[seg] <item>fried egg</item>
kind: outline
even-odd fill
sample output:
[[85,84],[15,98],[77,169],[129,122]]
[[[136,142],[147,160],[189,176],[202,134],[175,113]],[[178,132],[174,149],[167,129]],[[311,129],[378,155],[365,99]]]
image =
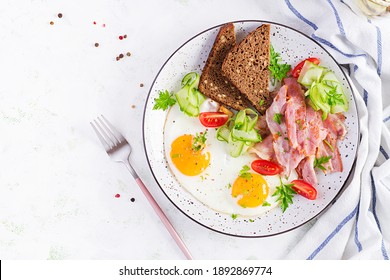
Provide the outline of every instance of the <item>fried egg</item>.
[[[297,178],[297,173],[292,173],[288,179],[282,178],[278,175],[270,176],[261,175],[250,169],[243,175],[239,173],[245,165],[250,167],[253,160],[257,158],[255,155],[245,154],[235,158],[229,155],[227,143],[216,140],[216,128],[205,128],[196,117],[189,117],[179,110],[179,105],[172,106],[167,115],[164,131],[164,144],[165,156],[170,170],[181,186],[195,198],[210,208],[218,212],[245,217],[254,217],[259,216],[279,205],[276,197],[272,195],[280,184],[280,180],[286,183]],[[206,135],[205,145],[200,148],[194,150],[194,137]]]

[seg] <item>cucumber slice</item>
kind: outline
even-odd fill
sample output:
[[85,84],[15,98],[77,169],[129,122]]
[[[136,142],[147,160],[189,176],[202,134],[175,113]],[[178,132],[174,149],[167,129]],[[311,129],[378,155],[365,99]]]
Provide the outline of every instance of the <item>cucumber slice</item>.
[[198,106],[200,106],[206,99],[206,97],[197,89],[196,88],[196,92],[198,100]]
[[220,141],[228,142],[229,140],[230,132],[229,128],[225,125],[218,128],[216,135],[217,139]]
[[349,106],[348,101],[342,89],[342,85],[337,78],[334,72],[324,67],[316,65],[306,60],[298,78],[298,82],[309,89],[305,94],[305,96],[309,96],[310,104],[314,110],[322,110],[323,114],[322,118],[326,119],[328,113],[347,112]]
[[188,90],[186,88],[182,88],[182,89],[175,93],[175,96],[180,108],[180,110],[185,112],[186,109],[190,103],[188,97]]
[[336,93],[340,94],[341,103],[333,104],[335,105],[331,106],[331,113],[335,114],[333,113],[347,112],[349,108],[349,103],[347,98],[343,92],[342,89],[341,85],[339,85],[338,84]]
[[310,87],[313,83],[314,82],[318,82],[320,79],[323,73],[323,69],[324,70],[322,67],[318,67],[314,63],[315,67],[312,67],[307,70],[304,75],[300,75],[298,79],[298,82],[307,87]]
[[177,101],[180,107],[180,110],[190,116],[194,116],[195,117],[199,115],[200,110],[199,108],[206,98],[204,96],[197,88],[199,81],[199,76],[196,72],[191,72],[184,76],[182,80],[182,87],[175,95]]
[[196,72],[190,72],[183,77],[182,82],[182,87],[188,86],[193,88],[195,87],[197,88],[199,83],[200,77]]
[[199,106],[195,106],[191,103],[193,102],[198,103],[193,100],[197,100],[196,96],[192,94],[188,95],[188,91],[186,87],[184,87],[175,94],[175,96],[180,108],[180,110],[187,114],[188,116],[195,117],[199,115]]
[[230,138],[229,141],[229,153],[232,157],[236,157],[240,156],[242,152],[245,145],[245,142],[243,141],[232,141]]
[[340,83],[333,71],[327,71],[323,76],[321,81],[331,82],[332,86],[335,83],[341,84]]
[[188,87],[184,87],[187,88],[188,92],[188,98],[191,105],[195,106],[199,106],[198,99],[198,97],[195,89],[189,89]]
[[310,92],[309,96],[310,100],[315,106],[316,107],[312,109],[321,110],[322,110],[323,113],[322,118],[324,121],[327,117],[327,115],[330,111],[330,106],[326,101],[326,94],[322,88],[318,86],[322,84],[312,84],[314,85],[310,88]]
[[245,110],[240,110],[237,114],[234,122],[234,126],[236,127],[240,127],[245,123],[246,119],[246,115]]
[[259,142],[262,140],[259,134],[254,129],[247,131],[237,129],[233,128],[232,131],[232,138],[237,141],[254,142]]

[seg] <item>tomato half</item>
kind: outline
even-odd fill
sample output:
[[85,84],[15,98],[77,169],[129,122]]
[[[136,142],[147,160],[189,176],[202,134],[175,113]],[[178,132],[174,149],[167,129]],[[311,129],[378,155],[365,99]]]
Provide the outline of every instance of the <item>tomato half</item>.
[[315,200],[317,195],[317,191],[312,185],[308,183],[303,180],[293,180],[291,183],[293,184],[292,188],[299,194],[310,200]]
[[318,58],[312,57],[310,57],[302,61],[294,68],[292,72],[292,76],[295,78],[298,78],[301,71],[306,60],[307,60],[317,65],[321,62],[320,61]]
[[267,160],[257,159],[259,160],[254,160],[251,165],[251,168],[256,172],[263,175],[275,175],[281,173],[283,169],[282,168],[282,167],[275,163]]
[[203,112],[199,114],[199,119],[203,126],[208,127],[219,127],[223,125],[227,122],[229,117],[228,115],[221,112]]

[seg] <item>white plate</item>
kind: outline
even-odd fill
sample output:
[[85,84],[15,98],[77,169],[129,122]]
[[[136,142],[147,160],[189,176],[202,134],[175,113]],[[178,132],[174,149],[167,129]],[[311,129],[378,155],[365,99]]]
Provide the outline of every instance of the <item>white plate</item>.
[[318,172],[317,200],[311,201],[298,195],[294,196],[294,202],[283,214],[279,206],[258,218],[242,218],[232,219],[230,215],[219,213],[207,207],[182,188],[168,168],[164,153],[164,140],[163,131],[167,111],[153,110],[154,100],[158,95],[160,90],[177,91],[183,76],[192,71],[201,72],[221,25],[208,29],[193,37],[177,49],[168,59],[162,67],[152,85],[145,105],[143,129],[145,150],[151,170],[161,189],[172,203],[187,216],[198,223],[212,230],[229,235],[244,237],[261,237],[274,235],[289,231],[302,225],[317,216],[333,203],[342,190],[349,176],[355,160],[358,143],[359,129],[357,110],[350,84],[339,66],[331,55],[317,43],[302,33],[289,27],[276,23],[260,21],[239,21],[234,22],[238,40],[263,23],[271,23],[271,42],[277,52],[280,52],[284,62],[295,65],[303,59],[312,56],[320,58],[321,64],[333,70],[342,83],[350,104],[349,110],[346,114],[346,124],[348,132],[345,139],[339,143],[339,147],[345,171],[328,175]]

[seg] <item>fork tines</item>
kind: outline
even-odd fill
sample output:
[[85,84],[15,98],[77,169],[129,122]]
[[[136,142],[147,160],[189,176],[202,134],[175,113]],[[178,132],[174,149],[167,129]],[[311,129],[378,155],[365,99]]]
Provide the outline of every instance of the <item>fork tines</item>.
[[90,123],[92,127],[96,133],[99,139],[103,145],[106,150],[107,151],[115,147],[119,144],[127,141],[125,139],[122,135],[102,114],[100,117],[99,117],[95,120],[91,122]]

